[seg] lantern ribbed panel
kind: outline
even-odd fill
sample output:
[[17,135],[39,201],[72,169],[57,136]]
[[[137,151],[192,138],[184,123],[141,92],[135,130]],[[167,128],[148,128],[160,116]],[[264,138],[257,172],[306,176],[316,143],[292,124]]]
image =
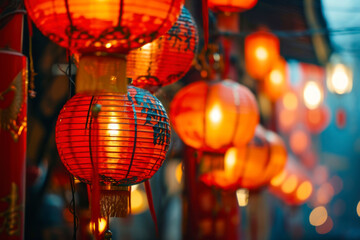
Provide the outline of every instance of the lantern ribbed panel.
[[[203,81],[196,82],[189,85],[180,90],[174,98],[171,104],[170,111],[170,116],[172,125],[179,136],[186,144],[192,147],[206,151],[223,151],[230,146],[241,146],[250,141],[254,133],[259,120],[259,115],[256,101],[252,93],[246,87],[231,80],[224,80],[224,81],[208,83]],[[212,121],[212,117],[216,117],[215,122]]]
[[181,14],[173,26],[167,33],[151,43],[149,43],[138,49],[131,51],[127,57],[127,77],[132,78],[132,84],[135,86],[148,89],[153,89],[170,84],[182,78],[191,66],[194,57],[196,53],[198,35],[195,23],[191,15],[185,7],[183,7]]
[[255,6],[258,0],[209,0],[208,3],[209,8],[215,11],[230,12],[240,12],[251,9],[252,8]]
[[[147,42],[150,42],[168,31],[176,20],[180,12],[184,0],[149,0],[145,1],[121,0],[25,0],[25,4],[29,15],[41,32],[55,42],[62,46],[81,53],[98,51],[127,53],[130,50],[139,47]],[[71,37],[71,42],[69,47],[69,37]],[[65,6],[68,2],[68,8]]]
[[[160,102],[147,91],[133,87],[129,87],[128,94],[118,94],[106,93],[95,96],[91,96],[83,94],[77,94],[66,103],[59,116],[56,127],[56,141],[60,157],[69,172],[82,181],[91,184],[94,158],[97,158],[101,183],[116,185],[128,185],[138,183],[150,178],[159,169],[163,162],[170,143],[170,126],[165,110]],[[96,104],[101,104],[101,110],[96,118],[92,115],[91,108]]]

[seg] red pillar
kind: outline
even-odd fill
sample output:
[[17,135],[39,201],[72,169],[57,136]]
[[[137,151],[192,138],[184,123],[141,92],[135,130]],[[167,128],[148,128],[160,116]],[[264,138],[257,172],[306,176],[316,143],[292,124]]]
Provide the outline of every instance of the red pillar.
[[21,54],[22,49],[23,13],[14,13],[14,9],[9,9],[10,4],[2,4],[0,7],[0,15],[4,16],[5,11],[7,17],[1,18],[0,29],[0,124],[0,180],[1,184],[0,191],[0,239],[24,239],[24,218],[25,196],[25,166],[27,114],[27,66],[26,57]]

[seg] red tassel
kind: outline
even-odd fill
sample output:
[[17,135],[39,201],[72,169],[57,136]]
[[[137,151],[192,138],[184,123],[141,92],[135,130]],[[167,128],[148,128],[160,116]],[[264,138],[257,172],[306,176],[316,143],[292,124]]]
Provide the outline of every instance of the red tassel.
[[159,237],[159,233],[157,219],[154,207],[152,194],[151,187],[148,179],[143,183],[145,184],[145,188],[147,196],[149,208],[152,218],[154,222],[156,231],[157,237]]
[[208,45],[209,37],[209,22],[208,5],[208,0],[202,0],[202,7],[203,23],[204,41],[204,49],[207,49]]

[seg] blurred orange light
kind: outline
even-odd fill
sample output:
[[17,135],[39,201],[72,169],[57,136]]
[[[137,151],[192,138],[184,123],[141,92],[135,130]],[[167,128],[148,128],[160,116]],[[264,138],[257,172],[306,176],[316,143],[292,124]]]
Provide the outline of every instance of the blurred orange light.
[[298,183],[298,178],[294,175],[292,175],[288,177],[283,183],[281,188],[284,193],[290,193],[294,191],[295,191],[296,188]]
[[294,93],[290,92],[289,92],[285,94],[282,100],[284,107],[288,110],[296,110],[298,106],[298,101],[297,97]]
[[178,183],[181,183],[183,172],[182,167],[182,163],[180,162],[177,166],[175,172],[176,179]]
[[[105,229],[107,225],[107,222],[105,218],[100,218],[98,221],[99,234],[100,233],[102,233]],[[95,224],[94,222],[90,222],[89,227],[90,231],[93,232],[95,231]]]
[[316,195],[317,201],[320,204],[324,205],[330,202],[330,201],[334,195],[334,190],[331,184],[327,183],[323,183],[317,191]]
[[131,192],[131,213],[134,214],[139,214],[145,211],[148,207],[146,195],[144,191],[139,189],[137,189]]
[[296,130],[290,134],[290,146],[291,148],[294,153],[299,154],[305,151],[307,148],[310,142],[309,136],[302,130]]
[[308,181],[304,181],[306,182],[301,183],[296,192],[296,195],[299,200],[303,201],[307,200],[310,196],[312,192],[313,189],[312,184]]
[[272,179],[270,183],[273,186],[280,186],[283,182],[285,179],[287,174],[286,171],[282,171],[282,172],[273,178]]
[[265,47],[261,46],[260,46],[256,48],[255,53],[257,59],[261,61],[263,61],[267,59],[268,57],[268,53]]
[[310,212],[309,220],[310,224],[314,226],[319,226],[323,224],[324,224],[328,217],[328,214],[326,208],[322,206],[320,206],[312,210],[311,214]]

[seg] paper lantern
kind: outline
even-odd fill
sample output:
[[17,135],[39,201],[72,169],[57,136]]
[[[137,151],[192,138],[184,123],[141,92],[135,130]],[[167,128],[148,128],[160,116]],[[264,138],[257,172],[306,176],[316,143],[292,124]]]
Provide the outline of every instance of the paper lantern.
[[[159,101],[147,91],[135,87],[129,86],[127,94],[102,93],[94,96],[78,93],[66,103],[59,116],[56,127],[56,141],[60,158],[71,174],[81,181],[90,184],[92,183],[93,169],[93,164],[97,162],[101,190],[100,194],[112,197],[111,190],[115,191],[119,188],[142,182],[152,177],[162,164],[169,146],[170,138],[170,126],[165,110]],[[103,212],[110,211],[104,204],[101,215],[109,216]],[[122,214],[113,209],[110,215]],[[102,108],[97,114],[91,109]],[[103,201],[110,201],[108,198]]]
[[224,81],[210,82],[201,81],[193,83],[180,90],[174,98],[170,107],[170,116],[173,127],[183,141],[188,145],[196,149],[207,151],[223,151],[230,146],[240,146],[245,144],[250,141],[254,134],[256,126],[259,120],[258,108],[254,96],[247,88],[242,85],[230,80],[222,80]]
[[253,138],[246,146],[240,147],[232,147],[228,149],[224,155],[217,157],[209,157],[205,155],[200,165],[202,174],[200,175],[200,179],[209,186],[213,186],[227,190],[233,190],[240,188],[254,189],[266,185],[271,179],[282,171],[285,165],[287,157],[287,153],[285,145],[281,138],[275,133],[266,130],[260,126],[258,126]]
[[132,79],[132,85],[150,90],[153,92],[160,87],[170,84],[182,78],[189,69],[191,67],[196,51],[198,35],[195,23],[187,9],[183,7],[181,14],[173,26],[167,33],[156,40],[130,52],[127,58],[127,77]]
[[300,125],[291,131],[289,135],[289,144],[291,149],[293,153],[298,154],[298,155],[303,153],[307,151],[305,150],[308,150],[311,144],[311,137],[309,133],[305,128]]
[[184,0],[152,0],[144,1],[122,0],[68,0],[60,1],[38,0],[26,0],[25,5],[29,15],[41,32],[55,42],[63,47],[69,48],[75,52],[85,53],[98,51],[105,52],[127,53],[131,49],[137,48],[148,42],[150,42],[167,32],[176,20],[180,12]]
[[274,35],[269,32],[263,31],[259,31],[248,35],[245,39],[245,62],[246,70],[249,75],[255,79],[259,80],[263,80],[270,71],[274,63],[279,59],[280,55],[280,46],[279,39]]
[[330,112],[329,108],[325,105],[323,105],[315,109],[306,109],[305,113],[305,117],[304,121],[307,128],[310,132],[310,133],[317,134],[321,132],[327,127],[330,122]]
[[263,86],[263,89],[265,93],[270,99],[270,100],[275,101],[279,98],[286,92],[288,88],[287,75],[286,63],[285,59],[284,59],[280,57],[274,64],[272,68],[265,78]]
[[240,12],[251,9],[252,8],[255,6],[258,0],[240,0],[242,1],[236,0],[209,0],[208,3],[209,8],[216,11],[231,12]]

